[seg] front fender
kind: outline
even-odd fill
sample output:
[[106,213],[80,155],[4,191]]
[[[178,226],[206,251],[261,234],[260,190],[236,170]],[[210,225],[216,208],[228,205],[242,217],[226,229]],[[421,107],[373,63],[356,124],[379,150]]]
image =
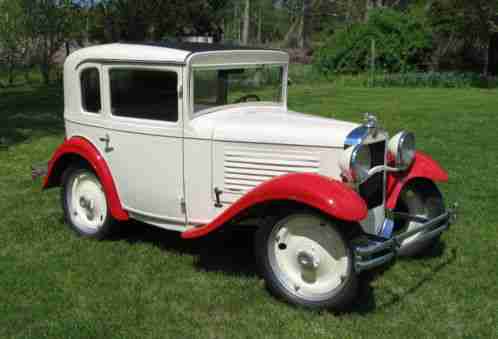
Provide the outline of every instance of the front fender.
[[58,147],[48,164],[48,171],[43,183],[43,190],[58,185],[62,173],[62,169],[66,168],[65,160],[70,162],[71,156],[77,156],[82,158],[88,162],[100,180],[103,187],[111,214],[116,220],[124,221],[129,219],[128,213],[123,208],[121,204],[113,178],[105,160],[100,153],[97,148],[86,139],[81,137],[71,137]]
[[219,228],[224,224],[245,210],[258,204],[273,201],[280,201],[284,200],[298,202],[317,209],[330,216],[337,219],[352,222],[357,222],[366,218],[368,211],[367,207],[363,199],[349,187],[343,183],[320,175],[308,173],[297,173],[280,176],[272,179],[256,187],[238,200],[216,218],[208,224],[188,230],[182,233],[182,238],[195,238],[203,236]]
[[408,171],[400,172],[392,172],[387,174],[387,198],[386,207],[390,209],[395,209],[396,205],[399,196],[404,186],[413,179],[420,178],[427,179],[434,182],[448,182],[448,174],[438,163],[429,156],[419,151],[417,151],[414,162]]

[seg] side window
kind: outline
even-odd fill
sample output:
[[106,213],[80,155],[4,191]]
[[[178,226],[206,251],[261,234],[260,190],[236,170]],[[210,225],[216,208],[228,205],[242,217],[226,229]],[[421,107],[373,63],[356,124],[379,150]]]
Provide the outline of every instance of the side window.
[[116,116],[174,122],[178,121],[178,113],[177,72],[139,69],[124,69],[118,68],[109,70],[110,87],[111,93],[111,113]]
[[96,113],[100,113],[101,111],[100,79],[99,72],[97,68],[89,68],[82,71],[80,77],[81,88],[82,104],[83,109],[87,112]]

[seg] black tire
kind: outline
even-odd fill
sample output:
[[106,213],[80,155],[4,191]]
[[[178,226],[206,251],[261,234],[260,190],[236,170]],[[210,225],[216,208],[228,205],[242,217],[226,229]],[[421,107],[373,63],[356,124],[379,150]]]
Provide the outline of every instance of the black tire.
[[[443,197],[436,185],[432,182],[427,180],[416,180],[409,183],[402,191],[394,211],[423,216],[430,218],[434,218],[444,213],[445,209]],[[402,244],[397,254],[404,257],[415,257],[421,255],[440,241],[440,236],[422,242]],[[408,221],[404,219],[396,219],[394,230],[395,234],[400,234],[406,231],[411,227],[416,227],[417,223],[413,221]]]
[[[78,236],[100,240],[106,238],[112,234],[117,227],[117,222],[112,216],[107,205],[107,201],[104,190],[101,187],[100,179],[98,177],[86,164],[76,163],[77,164],[70,165],[64,172],[61,179],[61,184],[60,197],[64,215],[64,220],[71,230],[75,232]],[[99,226],[94,229],[89,227],[84,227],[84,224],[78,221],[77,217],[78,213],[75,206],[72,206],[68,195],[72,194],[72,186],[74,179],[81,177],[93,178],[94,182],[99,184],[104,197],[105,205],[105,214],[98,214],[98,220]]]
[[[256,260],[260,273],[264,279],[268,290],[275,296],[293,305],[299,306],[311,309],[328,309],[336,311],[340,311],[348,308],[355,297],[357,293],[358,279],[357,275],[354,271],[354,258],[350,243],[337,223],[322,215],[313,211],[299,212],[290,214],[284,217],[275,218],[260,227],[255,234],[255,250]],[[343,245],[347,258],[347,270],[346,277],[342,276],[340,285],[332,290],[326,297],[317,299],[312,299],[304,297],[285,286],[282,279],[278,279],[278,274],[271,263],[269,242],[273,241],[272,235],[281,224],[287,219],[304,214],[312,215],[327,223],[320,226],[330,227],[339,238]],[[295,260],[299,260],[297,255]]]

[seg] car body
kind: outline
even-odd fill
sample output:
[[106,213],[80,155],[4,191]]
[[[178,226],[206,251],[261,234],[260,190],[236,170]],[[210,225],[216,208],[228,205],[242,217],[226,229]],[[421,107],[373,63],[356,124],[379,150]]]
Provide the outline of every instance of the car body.
[[[367,114],[363,124],[354,123],[293,112],[287,109],[288,55],[283,51],[244,47],[234,47],[205,44],[131,44],[119,43],[84,48],[71,54],[64,63],[65,141],[55,152],[48,165],[44,180],[44,188],[63,186],[63,206],[68,223],[81,235],[98,238],[108,233],[110,222],[133,219],[170,230],[179,231],[185,239],[198,238],[251,217],[261,230],[256,237],[256,249],[267,284],[274,293],[292,303],[313,307],[338,307],[351,301],[358,273],[390,261],[397,253],[414,254],[426,249],[450,224],[451,212],[444,208],[442,197],[434,183],[447,181],[448,175],[429,155],[416,150],[412,133],[402,132],[390,139],[373,114]],[[303,223],[323,226],[330,223],[323,236],[330,243],[322,243],[319,229],[302,227]],[[418,202],[400,201],[408,186]],[[428,214],[412,212],[427,209],[425,201],[431,201],[434,212]],[[343,259],[334,261],[333,248],[339,248]],[[297,283],[305,273],[315,277]],[[336,284],[327,284],[333,277],[340,278]],[[282,237],[289,239],[288,243],[279,242]],[[344,270],[339,274],[334,265]]]

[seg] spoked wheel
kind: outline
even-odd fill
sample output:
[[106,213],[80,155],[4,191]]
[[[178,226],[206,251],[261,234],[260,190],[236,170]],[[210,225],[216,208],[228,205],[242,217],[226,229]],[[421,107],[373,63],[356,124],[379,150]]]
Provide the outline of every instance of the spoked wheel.
[[256,234],[256,252],[260,269],[270,291],[290,303],[311,308],[342,308],[350,302],[356,291],[357,278],[353,270],[353,261],[352,252],[348,243],[337,226],[330,220],[318,214],[311,212],[305,212],[290,215],[267,227],[261,227]]
[[[396,207],[394,212],[400,212],[418,217],[422,220],[428,220],[439,216],[444,213],[445,209],[443,198],[440,192],[434,183],[427,181],[414,181],[406,186],[401,193]],[[403,256],[414,256],[419,255],[427,249],[439,241],[439,236],[422,242],[415,242],[424,233],[419,233],[407,238],[401,242],[401,246],[397,254]],[[400,219],[395,221],[395,234],[401,234],[421,226],[422,222],[415,220]]]
[[91,170],[83,167],[69,167],[64,173],[62,181],[61,200],[63,207],[65,219],[69,226],[79,235],[86,237],[101,239],[109,234],[115,222],[109,212],[107,203],[105,193],[99,180]]

